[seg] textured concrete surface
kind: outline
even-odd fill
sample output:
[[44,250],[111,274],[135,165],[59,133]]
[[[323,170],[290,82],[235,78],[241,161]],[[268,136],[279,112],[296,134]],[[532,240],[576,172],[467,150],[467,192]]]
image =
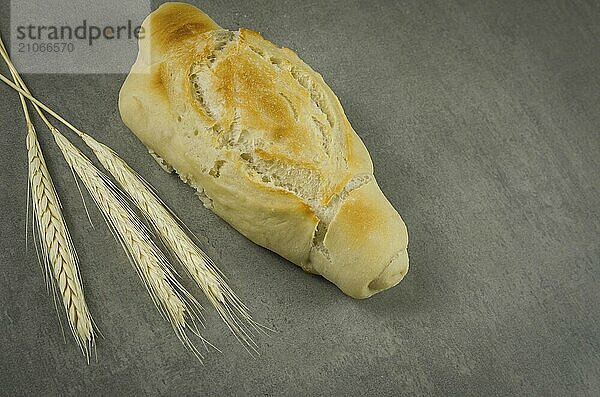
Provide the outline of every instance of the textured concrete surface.
[[[33,249],[25,250],[26,164],[23,127],[16,95],[0,86],[0,238],[0,394],[253,395],[600,395],[600,38],[600,4],[596,1],[321,1],[264,1],[250,2],[200,1],[196,2],[225,28],[250,27],[280,45],[291,47],[324,76],[340,98],[350,120],[372,154],[379,184],[410,227],[411,272],[399,286],[366,301],[351,300],[320,278],[308,275],[274,254],[254,245],[202,206],[189,187],[162,171],[120,122],[115,103],[124,75],[45,75],[25,76],[36,94],[118,152],[148,179],[197,235],[259,320],[279,332],[259,339],[261,358],[251,359],[209,310],[205,336],[223,350],[223,355],[211,351],[203,367],[184,349],[156,309],[95,209],[90,212],[96,228],[90,226],[71,176],[47,135],[41,137],[81,259],[81,267],[90,308],[104,337],[98,341],[98,360],[87,366],[68,333],[65,341]],[[0,4],[0,31],[7,37],[8,1]]]

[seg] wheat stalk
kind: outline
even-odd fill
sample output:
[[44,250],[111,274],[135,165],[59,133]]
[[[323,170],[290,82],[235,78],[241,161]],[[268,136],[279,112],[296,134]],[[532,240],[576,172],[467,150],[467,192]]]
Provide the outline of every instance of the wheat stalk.
[[173,213],[155,193],[151,186],[111,149],[95,140],[72,125],[67,121],[35,98],[28,96],[30,100],[43,109],[80,136],[93,151],[97,158],[113,176],[142,212],[152,225],[161,239],[203,291],[229,329],[251,354],[258,354],[255,343],[252,338],[253,334],[252,330],[271,330],[254,321],[247,308],[231,289],[214,263],[194,242],[183,229]]
[[[42,152],[35,129],[31,121],[24,97],[20,94],[21,103],[27,126],[26,143],[28,159],[28,173],[29,193],[32,204],[35,221],[34,228],[36,232],[42,254],[45,272],[47,281],[52,279],[51,286],[60,296],[71,331],[77,343],[89,362],[90,353],[95,346],[95,335],[93,322],[84,296],[76,252],[72,240],[62,213],[60,202]],[[5,61],[8,56],[5,48],[0,38],[0,52]],[[16,74],[11,70],[12,77],[17,82]]]
[[201,355],[188,338],[186,329],[199,336],[197,329],[196,322],[199,318],[200,305],[185,289],[178,281],[167,259],[153,241],[147,228],[138,218],[127,204],[122,194],[103,173],[96,168],[76,147],[55,128],[51,128],[54,138],[69,165],[79,177],[101,211],[112,232],[121,244],[146,287],[159,311],[170,321],[178,337],[189,348],[201,359]]
[[168,260],[154,242],[148,229],[139,219],[128,205],[122,192],[100,171],[63,135],[47,119],[39,107],[43,108],[62,122],[70,126],[67,122],[32,96],[10,60],[4,49],[3,56],[19,86],[13,84],[4,76],[0,74],[0,79],[24,96],[31,100],[39,114],[50,130],[65,159],[71,168],[78,176],[96,203],[115,238],[120,242],[158,309],[170,322],[179,339],[202,361],[202,355],[191,342],[186,332],[188,330],[200,338],[205,345],[213,346],[199,335],[196,322],[201,323],[200,305],[177,280]]
[[78,268],[78,261],[72,241],[63,217],[59,201],[41,151],[33,125],[28,124],[27,140],[30,192],[33,204],[33,211],[37,222],[37,231],[47,271],[54,273],[54,285],[58,288],[67,316],[70,327],[78,344],[88,359],[91,348],[95,345],[95,338],[92,320],[84,296]]
[[[110,148],[98,142],[72,125],[35,98],[30,95],[25,95],[33,102],[41,116],[45,119],[39,108],[42,108],[81,137],[92,150],[100,162],[113,176],[138,207],[153,227],[163,242],[174,255],[202,290],[230,330],[251,354],[258,354],[255,343],[252,338],[254,330],[271,330],[253,320],[247,308],[231,289],[214,263],[194,242],[184,230],[183,225],[174,214],[155,193],[152,187]],[[19,88],[5,81],[19,92]],[[49,124],[50,130],[55,129]]]
[[249,352],[257,354],[256,345],[252,338],[252,328],[256,329],[265,328],[254,321],[245,306],[230,288],[211,259],[197,246],[184,230],[173,213],[156,194],[150,185],[110,148],[98,142],[86,134],[80,136],[92,150],[100,162],[113,176],[123,189],[129,195],[151,224],[164,243],[179,261],[208,298],[230,330]]

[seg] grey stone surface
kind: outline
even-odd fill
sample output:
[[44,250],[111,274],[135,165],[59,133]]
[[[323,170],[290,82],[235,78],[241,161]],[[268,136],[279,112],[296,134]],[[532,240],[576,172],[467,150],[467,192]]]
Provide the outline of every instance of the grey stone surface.
[[[81,269],[91,311],[104,337],[98,340],[97,360],[87,365],[68,334],[64,338],[33,249],[25,250],[26,174],[24,127],[16,95],[0,86],[0,394],[251,395],[594,395],[600,394],[600,4],[596,1],[315,1],[260,1],[252,2],[201,1],[195,2],[225,28],[250,27],[278,44],[294,48],[305,61],[320,71],[339,97],[353,126],[371,152],[380,186],[405,219],[410,232],[411,271],[399,286],[365,301],[351,300],[323,279],[309,275],[274,254],[249,242],[201,205],[191,190],[174,176],[163,172],[121,123],[115,103],[124,75],[25,75],[35,93],[101,141],[108,143],[147,178],[197,235],[261,322],[278,330],[274,336],[258,338],[262,357],[251,359],[226,331],[214,312],[208,311],[205,336],[224,351],[209,353],[203,367],[184,349],[158,312],[95,209],[90,212],[95,228],[86,221],[81,200],[64,162],[46,134],[40,135],[81,260]],[[8,36],[8,1],[0,3],[0,31]]]

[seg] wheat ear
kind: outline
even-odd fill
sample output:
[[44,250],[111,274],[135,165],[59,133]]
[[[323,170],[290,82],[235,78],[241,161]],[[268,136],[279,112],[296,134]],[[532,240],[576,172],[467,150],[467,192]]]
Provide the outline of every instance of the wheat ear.
[[170,321],[178,337],[189,348],[201,359],[201,355],[189,339],[186,330],[190,330],[199,337],[196,323],[199,319],[200,304],[185,289],[178,281],[166,258],[152,240],[150,232],[134,213],[127,204],[123,195],[111,181],[101,172],[67,139],[57,130],[53,128],[52,133],[67,162],[79,177],[101,211],[107,223],[127,253],[131,262],[145,285],[159,311]]
[[[35,221],[34,225],[42,255],[47,280],[52,279],[53,290],[59,294],[68,319],[69,327],[77,343],[89,362],[90,353],[95,348],[95,335],[93,322],[84,296],[76,252],[72,240],[62,213],[60,202],[42,152],[24,97],[20,93],[20,98],[27,126],[26,143],[28,158],[28,176],[29,190]],[[0,38],[0,52],[5,60],[8,56]],[[14,81],[18,81],[15,73],[11,71]]]
[[76,253],[62,214],[60,203],[44,160],[33,126],[29,123],[27,137],[30,190],[40,243],[47,270],[52,272],[54,276],[54,285],[58,288],[69,322],[70,327],[80,347],[89,361],[90,350],[95,346],[95,336],[91,316],[86,303],[79,273]]
[[162,240],[191,276],[200,287],[231,331],[250,353],[258,354],[255,343],[252,338],[253,330],[271,330],[254,321],[246,307],[227,284],[224,278],[210,258],[197,246],[184,230],[173,214],[154,192],[151,186],[112,150],[78,129],[35,98],[29,96],[30,101],[38,105],[81,137],[94,152],[96,156],[103,165],[114,177],[122,187],[126,191],[155,229]]
[[151,224],[164,243],[183,266],[192,278],[202,290],[210,302],[215,308],[230,330],[249,352],[257,354],[256,345],[252,338],[252,329],[265,328],[253,320],[246,307],[235,294],[224,279],[213,262],[194,242],[184,230],[181,224],[173,213],[156,194],[151,186],[110,148],[98,142],[86,134],[81,134],[82,139],[92,150],[100,162],[113,176],[123,189],[132,199]]
[[65,137],[50,123],[41,111],[40,106],[66,125],[70,125],[65,120],[32,96],[9,59],[6,59],[8,65],[21,87],[14,84],[0,73],[0,79],[31,101],[51,132],[64,157],[71,168],[79,177],[99,208],[112,232],[124,249],[146,287],[159,311],[169,320],[180,340],[202,361],[202,355],[191,342],[186,332],[188,330],[200,338],[205,345],[218,349],[201,337],[198,332],[197,325],[201,318],[201,305],[185,289],[178,281],[167,259],[154,242],[148,229],[139,219],[128,205],[122,192],[100,171]]

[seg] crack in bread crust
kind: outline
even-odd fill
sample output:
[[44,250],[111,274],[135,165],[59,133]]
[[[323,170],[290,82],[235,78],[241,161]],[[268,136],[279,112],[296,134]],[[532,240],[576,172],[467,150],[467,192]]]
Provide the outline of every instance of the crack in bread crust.
[[[257,182],[273,188],[281,188],[295,195],[316,212],[336,195],[347,181],[348,164],[346,143],[342,123],[338,123],[324,92],[324,83],[316,80],[287,52],[274,46],[253,32],[242,29],[238,32],[216,30],[205,34],[205,45],[192,65],[188,77],[199,112],[206,123],[206,133],[212,136],[219,150],[218,161],[225,162],[231,152],[244,162],[248,177]],[[307,141],[313,145],[304,151]],[[251,97],[243,93],[252,91]]]
[[[372,179],[371,175],[359,175],[352,178],[344,187],[324,208],[320,208],[316,216],[319,220],[313,234],[311,245],[311,252],[309,252],[309,259],[312,251],[317,251],[323,255],[327,261],[331,261],[331,256],[327,248],[324,244],[324,241],[327,235],[328,229],[332,221],[338,213],[343,203],[351,192],[362,187],[373,180]],[[306,267],[310,267],[308,263]]]
[[[202,166],[203,172],[215,179],[220,177],[221,170],[229,162],[238,161],[250,180],[262,186],[291,193],[310,209],[316,220],[305,269],[309,271],[311,253],[317,251],[327,260],[332,260],[324,243],[329,226],[349,194],[372,180],[372,176],[363,172],[352,177],[349,171],[349,156],[347,122],[338,103],[333,103],[327,93],[328,88],[320,77],[288,50],[278,48],[254,32],[243,29],[237,32],[220,29],[205,33],[199,45],[198,56],[191,65],[187,77],[197,112],[205,126],[204,134],[211,139],[217,152],[213,161]],[[210,199],[204,191],[203,196],[205,202]],[[310,146],[306,151],[302,146]]]

